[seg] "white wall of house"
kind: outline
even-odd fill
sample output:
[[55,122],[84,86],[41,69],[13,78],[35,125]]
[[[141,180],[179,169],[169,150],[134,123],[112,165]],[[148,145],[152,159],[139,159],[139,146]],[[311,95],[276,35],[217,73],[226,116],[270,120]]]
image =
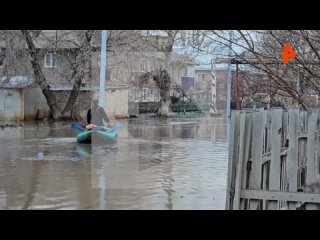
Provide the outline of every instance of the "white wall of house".
[[187,68],[187,76],[190,77],[195,77],[195,66],[193,65],[188,65]]
[[0,121],[23,121],[24,119],[24,106],[23,89],[6,89],[2,88],[4,89],[0,89]]

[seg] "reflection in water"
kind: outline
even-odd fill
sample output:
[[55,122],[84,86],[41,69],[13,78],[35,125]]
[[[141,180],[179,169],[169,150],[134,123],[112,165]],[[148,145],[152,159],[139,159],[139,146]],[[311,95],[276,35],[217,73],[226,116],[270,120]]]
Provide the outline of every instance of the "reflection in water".
[[[162,119],[132,119],[122,123],[128,127],[120,134],[117,144],[103,146],[82,144],[78,144],[74,137],[78,132],[70,128],[70,124],[55,123],[50,125],[38,126],[34,124],[26,124],[24,128],[18,131],[13,129],[7,133],[0,136],[0,209],[7,209],[224,209],[227,168],[227,144],[225,119],[201,118],[187,119]],[[36,158],[39,152],[45,152],[44,160],[40,161]]]
[[37,162],[33,162],[34,167],[32,169],[32,173],[30,191],[29,189],[27,193],[26,191],[26,199],[22,207],[22,210],[24,210],[28,209],[31,205],[37,191],[37,187],[39,180],[39,176],[41,172],[41,165],[44,163],[41,161]]
[[72,154],[72,157],[75,158],[89,157],[91,154],[91,146],[89,145],[84,144],[80,145],[82,144],[77,144],[75,148],[75,150]]

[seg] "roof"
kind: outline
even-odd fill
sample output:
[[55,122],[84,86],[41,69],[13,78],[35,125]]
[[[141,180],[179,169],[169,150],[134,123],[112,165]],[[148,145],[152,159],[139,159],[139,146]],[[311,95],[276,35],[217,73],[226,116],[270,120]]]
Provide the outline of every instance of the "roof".
[[198,63],[189,56],[185,54],[181,54],[175,53],[173,51],[172,55],[172,59],[176,61],[180,61],[190,65],[198,65]]
[[[81,42],[79,36],[79,32],[76,30],[42,30],[38,36],[34,38],[34,43],[37,49],[38,48],[53,48],[66,49],[79,48],[81,44]],[[56,40],[59,39],[59,41]]]
[[[165,61],[166,60],[164,52],[158,51],[149,51],[145,52],[140,52],[132,53],[132,55],[135,54],[139,54],[140,59],[141,58],[145,57],[146,58],[154,58],[156,59]],[[197,63],[190,57],[188,55],[180,54],[173,52],[172,51],[171,60],[174,62],[182,62],[191,65],[197,65]]]
[[32,77],[26,76],[2,76],[4,77],[0,77],[0,88],[25,88],[29,87],[34,83],[34,79]]

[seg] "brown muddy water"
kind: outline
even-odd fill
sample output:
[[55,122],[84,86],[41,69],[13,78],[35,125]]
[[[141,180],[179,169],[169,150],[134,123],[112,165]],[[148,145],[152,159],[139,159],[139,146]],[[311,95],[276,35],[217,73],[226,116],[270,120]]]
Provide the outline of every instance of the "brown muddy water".
[[[225,201],[227,170],[227,126],[225,118],[216,118],[195,117],[191,118],[176,118],[165,120],[150,118],[143,118],[120,121],[125,127],[120,131],[117,143],[103,146],[94,146],[77,143],[75,137],[78,132],[70,127],[71,123],[27,123],[21,128],[10,128],[0,129],[0,209],[162,209],[166,210],[185,209],[225,209]],[[44,160],[38,160],[38,153],[44,153]]]

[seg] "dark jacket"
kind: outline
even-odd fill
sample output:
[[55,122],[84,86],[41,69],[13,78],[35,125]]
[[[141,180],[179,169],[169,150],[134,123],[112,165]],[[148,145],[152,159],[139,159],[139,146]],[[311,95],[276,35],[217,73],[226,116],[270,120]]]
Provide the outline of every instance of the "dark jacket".
[[105,112],[103,108],[101,107],[93,107],[89,109],[87,113],[87,120],[88,124],[94,124],[99,126],[103,125],[103,120],[108,123],[110,123],[110,121]]

